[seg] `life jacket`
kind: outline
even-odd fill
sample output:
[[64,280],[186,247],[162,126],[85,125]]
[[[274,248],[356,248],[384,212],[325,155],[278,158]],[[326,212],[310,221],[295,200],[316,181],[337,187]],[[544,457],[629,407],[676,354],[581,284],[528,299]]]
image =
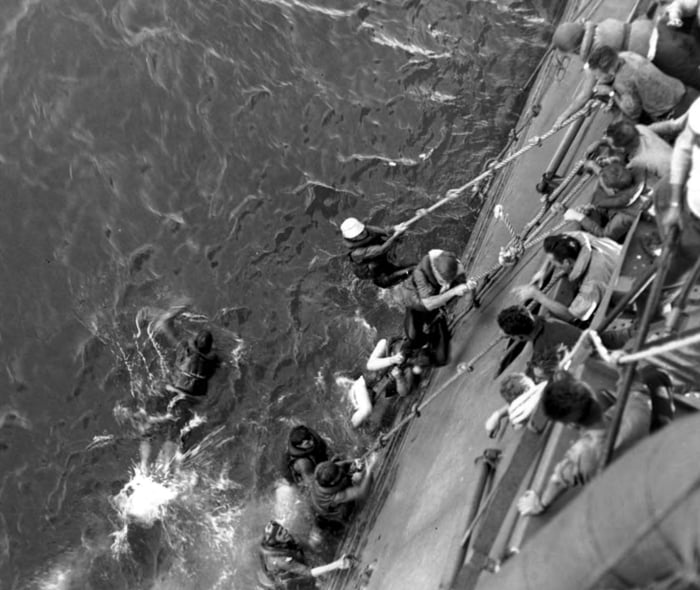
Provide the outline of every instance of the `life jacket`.
[[378,233],[367,226],[365,230],[367,234],[364,238],[357,240],[353,240],[343,239],[349,251],[348,256],[351,268],[356,277],[363,280],[372,279],[379,275],[383,274],[385,268],[388,264],[386,256],[382,256],[374,258],[358,260],[353,254],[355,250],[372,246],[381,246],[388,239],[385,235]]
[[214,373],[216,366],[216,355],[213,353],[202,354],[196,347],[193,341],[189,340],[183,347],[176,362],[176,367],[178,374],[174,384],[175,388],[184,393],[189,395],[202,396],[206,394],[208,380]]
[[302,482],[301,476],[294,468],[294,463],[300,459],[307,459],[312,462],[314,468],[321,462],[328,460],[328,452],[326,443],[320,435],[311,429],[308,429],[314,441],[314,445],[309,449],[301,449],[294,446],[288,441],[285,456],[285,461],[283,465],[283,477],[290,483],[294,483],[298,484]]
[[352,485],[349,473],[346,472],[340,481],[336,484],[332,486],[321,486],[315,478],[314,480],[310,495],[312,507],[317,515],[328,521],[343,522],[352,510],[352,503],[342,503],[338,504],[334,503],[332,499],[335,494],[346,489]]
[[307,576],[286,570],[277,563],[273,564],[272,559],[279,558],[301,564],[306,564],[305,557],[301,548],[285,547],[272,547],[262,544],[258,547],[261,566],[258,576],[258,581],[264,588],[272,590],[314,590],[316,586],[314,578],[310,574]]

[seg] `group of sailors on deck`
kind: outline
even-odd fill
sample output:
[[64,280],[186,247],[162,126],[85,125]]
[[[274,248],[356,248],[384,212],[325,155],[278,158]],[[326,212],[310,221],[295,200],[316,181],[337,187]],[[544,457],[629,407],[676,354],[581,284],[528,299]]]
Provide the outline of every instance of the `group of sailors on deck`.
[[[592,97],[606,101],[614,116],[603,137],[587,150],[586,171],[597,178],[591,204],[561,210],[570,227],[544,240],[545,263],[528,284],[514,288],[514,304],[500,311],[497,322],[505,336],[530,343],[532,353],[526,371],[505,376],[499,390],[506,403],[486,421],[487,431],[494,433],[506,418],[517,428],[527,421],[535,403],[549,419],[577,427],[582,433],[557,466],[542,494],[528,489],[517,505],[523,515],[541,514],[567,487],[587,482],[596,471],[616,396],[608,391],[598,391],[558,367],[560,362],[592,319],[621,260],[623,242],[638,215],[657,220],[659,239],[648,247],[653,254],[671,228],[681,229],[666,281],[668,285],[680,282],[700,254],[700,29],[698,0],[676,0],[662,10],[629,23],[609,18],[599,23],[575,22],[559,25],[552,40],[556,48],[584,62],[582,90],[557,120],[564,121]],[[445,307],[456,299],[471,303],[478,283],[468,278],[459,257],[448,251],[433,248],[418,262],[397,259],[396,244],[408,227],[404,224],[382,229],[350,217],[339,226],[350,267],[357,279],[371,281],[381,289],[393,289],[405,309],[403,334],[381,338],[350,388],[355,411],[349,420],[355,429],[367,424],[380,397],[401,398],[411,395],[425,370],[449,363],[450,336]],[[361,461],[333,455],[323,437],[310,426],[299,424],[289,430],[281,471],[288,483],[306,490],[319,527],[337,528],[348,522],[357,503],[368,497],[373,483],[375,455]],[[317,576],[353,566],[348,555],[326,566],[309,567],[302,547],[281,523],[271,520],[265,527],[260,547],[261,585],[268,588],[314,588]],[[649,364],[637,372],[618,438],[616,453],[672,421],[674,413],[671,378]],[[216,368],[210,333],[201,333],[187,343],[178,362],[178,380],[170,387],[175,396],[168,408],[180,427],[198,398],[206,393],[206,382]],[[576,291],[569,305],[549,296],[544,283],[551,284],[558,278],[566,278]],[[634,329],[608,330],[599,335],[607,348],[620,350],[634,336]],[[145,466],[151,448],[144,442],[141,461]]]

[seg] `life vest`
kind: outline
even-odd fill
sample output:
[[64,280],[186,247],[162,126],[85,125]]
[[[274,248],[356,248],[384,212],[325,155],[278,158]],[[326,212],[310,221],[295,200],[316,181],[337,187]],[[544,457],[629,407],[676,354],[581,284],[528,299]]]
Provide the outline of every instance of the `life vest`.
[[178,374],[174,384],[175,388],[188,395],[201,396],[206,394],[208,379],[213,375],[216,364],[216,357],[213,353],[203,354],[195,347],[193,341],[188,341],[180,352],[179,357],[176,363],[176,367]]
[[259,551],[261,569],[258,576],[258,581],[264,588],[272,590],[314,590],[316,586],[314,578],[310,574],[306,576],[292,571],[287,571],[279,562],[273,563],[273,558],[280,558],[289,563],[306,564],[305,557],[301,548],[285,547],[272,547],[260,544]]
[[345,521],[353,506],[353,502],[336,504],[332,499],[335,494],[346,489],[352,485],[349,474],[346,472],[340,481],[336,484],[332,486],[321,486],[315,478],[310,493],[312,507],[317,515],[327,520],[341,522]]
[[379,275],[383,274],[388,263],[386,256],[381,256],[369,259],[358,260],[353,256],[353,252],[358,249],[373,246],[380,246],[385,243],[388,238],[382,234],[378,233],[367,227],[365,228],[367,235],[359,240],[351,240],[343,239],[349,251],[348,256],[351,268],[356,277],[363,280],[372,279]]
[[302,483],[302,476],[294,469],[294,463],[300,459],[308,459],[312,463],[314,468],[321,462],[328,460],[328,452],[326,443],[320,435],[311,429],[308,429],[314,441],[314,445],[309,449],[301,449],[294,446],[288,440],[283,469],[283,474],[285,479],[290,483]]

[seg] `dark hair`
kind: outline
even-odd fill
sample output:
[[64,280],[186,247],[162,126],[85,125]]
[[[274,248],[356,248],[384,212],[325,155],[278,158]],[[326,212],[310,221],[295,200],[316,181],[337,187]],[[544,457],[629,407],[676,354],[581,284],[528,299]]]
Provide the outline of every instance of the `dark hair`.
[[435,259],[433,262],[435,268],[446,282],[451,283],[457,278],[460,270],[459,264],[459,260],[454,253],[447,251],[442,251]]
[[526,336],[530,334],[535,326],[534,319],[528,309],[521,305],[514,305],[501,310],[497,317],[497,321],[499,326],[504,333],[510,336]]
[[615,146],[623,149],[626,151],[634,146],[638,141],[640,135],[634,123],[626,119],[624,119],[611,123],[606,130],[606,136],[610,138]]
[[315,470],[315,479],[322,487],[331,487],[337,485],[342,481],[344,474],[343,470],[338,465],[332,461],[326,461],[318,464]]
[[542,395],[542,405],[545,415],[554,421],[567,422],[580,422],[589,414],[595,401],[591,390],[585,383],[574,378],[570,373],[559,370],[545,388]]
[[561,263],[567,260],[576,260],[581,250],[581,244],[574,237],[564,234],[558,234],[546,237],[543,245],[544,251],[552,255],[556,261]]
[[209,353],[211,350],[213,342],[213,336],[209,330],[201,330],[195,338],[194,343],[195,346],[200,353],[205,354]]
[[617,51],[611,47],[606,45],[604,45],[595,49],[588,58],[588,64],[589,68],[603,71],[607,73],[610,71],[617,61],[618,55]]
[[632,186],[634,179],[631,171],[618,162],[614,162],[604,167],[601,172],[600,175],[601,180],[611,189],[623,189]]
[[290,430],[289,437],[289,441],[293,446],[297,446],[304,441],[309,439],[313,439],[310,430],[306,426],[302,425],[297,425]]

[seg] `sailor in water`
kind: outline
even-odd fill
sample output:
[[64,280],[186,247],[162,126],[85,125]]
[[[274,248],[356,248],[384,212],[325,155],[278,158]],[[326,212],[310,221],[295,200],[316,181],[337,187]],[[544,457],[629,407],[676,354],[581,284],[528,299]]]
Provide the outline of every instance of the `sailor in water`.
[[283,525],[273,520],[266,525],[259,549],[261,568],[259,572],[258,581],[263,588],[276,589],[293,588],[299,590],[312,590],[316,588],[315,578],[334,571],[348,569],[354,564],[353,557],[345,555],[330,564],[319,566],[313,568],[308,565],[302,548]]
[[381,288],[389,288],[406,279],[412,271],[414,264],[396,264],[392,259],[393,250],[397,240],[406,230],[406,226],[401,224],[389,229],[380,228],[367,225],[354,218],[347,218],[340,227],[345,244],[348,249],[348,256],[353,272],[359,279],[372,280],[374,284]]
[[373,479],[373,474],[372,470],[377,458],[376,454],[372,454],[367,461],[363,472],[353,472],[356,466],[356,461],[343,461],[335,460],[323,462],[316,467],[313,484],[311,488],[311,500],[312,508],[316,515],[318,524],[332,528],[341,527],[345,524],[351,515],[357,501],[363,500],[368,496]]
[[326,442],[318,433],[304,425],[297,425],[290,430],[288,438],[287,448],[284,454],[282,468],[283,475],[289,484],[303,484],[310,485],[313,480],[314,471],[317,465],[328,459],[328,451]]

